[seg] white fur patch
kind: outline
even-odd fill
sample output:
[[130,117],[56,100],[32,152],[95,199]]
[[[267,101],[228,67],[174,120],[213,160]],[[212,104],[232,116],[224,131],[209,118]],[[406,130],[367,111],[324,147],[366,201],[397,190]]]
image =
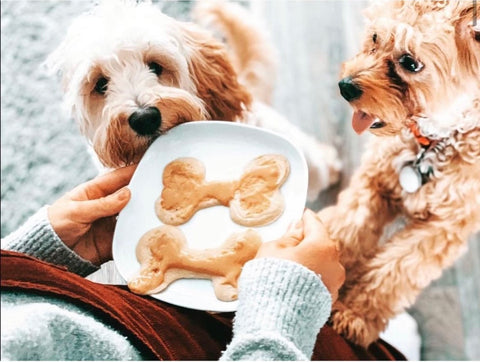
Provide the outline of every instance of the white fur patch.
[[480,120],[467,112],[471,109],[474,98],[473,95],[465,94],[459,96],[445,108],[428,117],[418,117],[416,120],[422,135],[432,139],[440,139],[450,137],[455,130],[463,133],[470,131],[480,125]]

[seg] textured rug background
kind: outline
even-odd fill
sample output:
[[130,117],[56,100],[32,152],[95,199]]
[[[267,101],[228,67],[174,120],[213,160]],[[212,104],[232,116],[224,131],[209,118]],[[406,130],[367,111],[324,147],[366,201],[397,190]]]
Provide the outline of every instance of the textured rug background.
[[[97,172],[86,150],[86,146],[74,121],[67,117],[61,107],[61,88],[57,77],[46,74],[40,64],[58,43],[72,18],[91,6],[91,1],[1,1],[1,236],[7,235],[43,204],[52,202],[63,193],[79,183],[93,177]],[[341,184],[322,194],[313,206],[319,208],[333,201],[339,190],[345,186],[352,171],[358,163],[362,148],[367,136],[358,137],[349,129],[350,110],[338,94],[336,83],[340,62],[354,53],[359,40],[351,34],[358,34],[361,26],[360,10],[365,2],[303,1],[276,0],[255,3],[255,11],[264,16],[278,50],[280,62],[278,86],[275,95],[275,106],[294,122],[323,141],[332,142],[338,146],[345,164],[345,173]],[[470,251],[437,281],[424,291],[410,312],[416,318],[423,339],[422,359],[437,360],[480,360],[480,239],[478,235],[470,241]],[[160,2],[166,13],[186,20],[190,2],[164,1]]]

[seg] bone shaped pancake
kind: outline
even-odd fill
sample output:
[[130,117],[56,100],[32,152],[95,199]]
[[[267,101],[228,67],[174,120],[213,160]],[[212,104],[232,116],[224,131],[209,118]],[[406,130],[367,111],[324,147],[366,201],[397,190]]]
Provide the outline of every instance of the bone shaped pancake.
[[200,209],[217,205],[230,206],[230,215],[233,221],[243,226],[262,226],[274,221],[281,215],[284,209],[284,199],[280,189],[291,171],[288,161],[284,156],[275,154],[267,154],[254,158],[246,167],[243,174],[239,180],[205,182],[205,168],[202,162],[194,158],[179,158],[169,163],[164,169],[163,178],[164,187],[160,196],[155,203],[155,210],[160,220],[166,224],[173,225],[179,225],[186,222]]
[[232,235],[218,248],[199,250],[188,248],[185,236],[180,229],[173,226],[164,225],[147,232],[140,240],[136,249],[137,258],[141,265],[140,273],[129,281],[128,286],[135,294],[155,294],[165,289],[169,284],[178,279],[185,278],[194,278],[211,279],[213,284],[216,297],[223,301],[231,301],[237,299],[237,281],[243,266],[247,261],[254,258],[261,243],[261,238],[255,231],[250,229]]

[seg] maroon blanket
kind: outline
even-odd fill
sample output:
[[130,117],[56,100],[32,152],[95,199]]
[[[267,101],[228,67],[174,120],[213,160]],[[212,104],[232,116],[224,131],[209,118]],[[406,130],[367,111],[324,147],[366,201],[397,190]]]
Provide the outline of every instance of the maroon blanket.
[[[2,290],[14,289],[55,296],[69,301],[89,310],[106,323],[120,331],[141,351],[146,359],[167,360],[217,360],[232,336],[232,323],[233,313],[210,314],[206,312],[186,309],[168,304],[149,297],[134,295],[125,286],[105,285],[95,283],[69,272],[63,268],[46,263],[26,255],[1,250],[1,282]],[[370,346],[368,350],[351,344],[335,333],[331,327],[327,325],[321,329],[314,349],[313,360],[405,360],[404,356],[381,339]]]

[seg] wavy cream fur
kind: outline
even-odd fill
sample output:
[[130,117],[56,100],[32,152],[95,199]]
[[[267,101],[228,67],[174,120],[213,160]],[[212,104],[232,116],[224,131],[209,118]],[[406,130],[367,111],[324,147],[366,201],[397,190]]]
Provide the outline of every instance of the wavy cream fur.
[[[311,179],[310,195],[314,199],[320,191],[338,180],[340,168],[337,154],[333,147],[321,144],[292,125],[283,117],[259,101],[269,98],[273,89],[274,58],[272,47],[258,25],[249,21],[249,12],[237,5],[221,1],[203,2],[198,5],[207,4],[196,16],[210,18],[211,22],[222,23],[225,34],[236,34],[228,38],[234,51],[229,53],[226,45],[218,41],[206,30],[192,23],[178,21],[164,14],[152,4],[125,0],[106,0],[87,14],[81,15],[71,25],[64,40],[46,61],[51,69],[62,73],[65,92],[65,104],[79,124],[82,132],[89,141],[103,166],[113,168],[137,162],[154,139],[179,123],[200,120],[219,120],[244,122],[279,131],[290,137],[305,150],[310,169]],[[162,121],[160,129],[153,135],[139,136],[129,126],[128,118],[136,109],[156,106],[161,113]],[[94,91],[95,84],[102,76],[108,79],[108,91],[103,95]],[[149,69],[148,62],[156,62],[164,68],[160,78]]]
[[[164,14],[151,4],[126,1],[105,1],[90,13],[81,16],[72,23],[62,44],[52,53],[47,62],[51,68],[62,72],[65,91],[65,102],[79,122],[82,131],[92,144],[102,163],[109,168],[137,162],[154,138],[177,124],[189,121],[211,119],[240,120],[251,103],[250,94],[239,83],[222,44],[218,43],[205,31],[193,24],[180,22]],[[136,108],[156,105],[162,115],[162,124],[158,134],[151,137],[139,137],[128,125],[128,117]],[[104,96],[93,91],[96,82],[101,77],[109,78],[108,89]],[[159,78],[146,65],[153,61],[161,64],[164,70]]]

